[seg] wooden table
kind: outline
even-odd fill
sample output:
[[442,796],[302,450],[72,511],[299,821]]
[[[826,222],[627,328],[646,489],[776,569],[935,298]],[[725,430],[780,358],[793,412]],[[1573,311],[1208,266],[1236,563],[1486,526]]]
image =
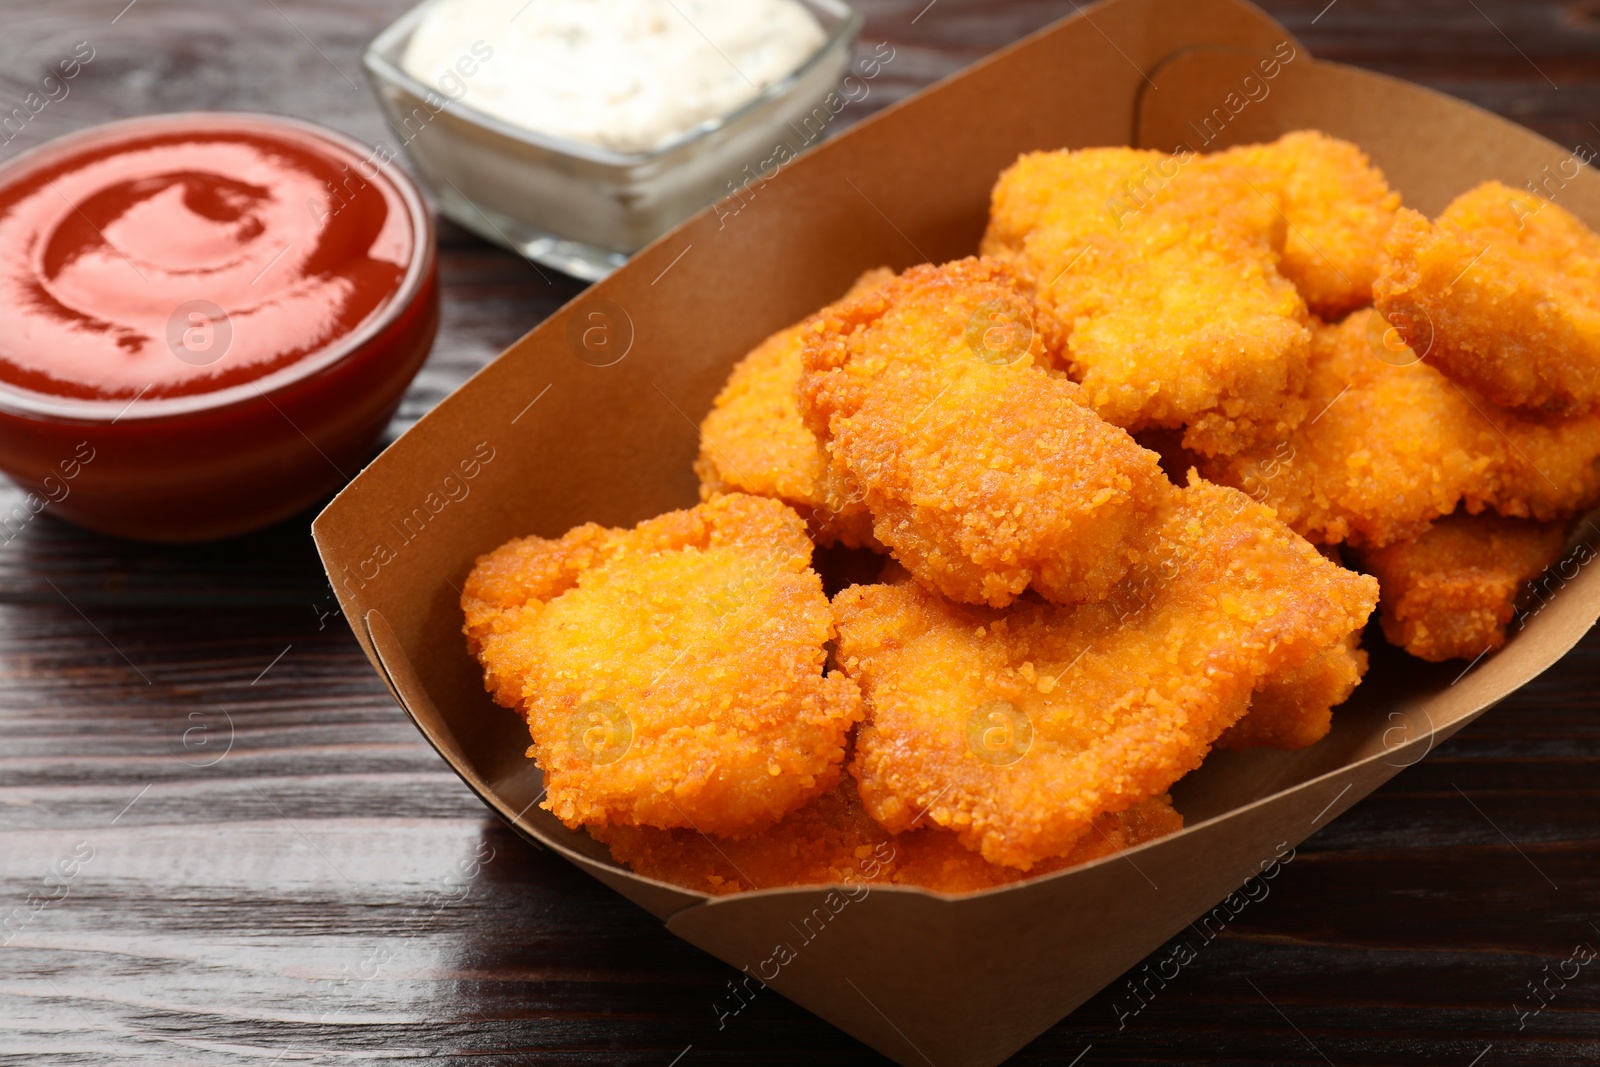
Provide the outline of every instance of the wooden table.
[[[60,524],[46,513],[0,550],[0,915],[24,909],[0,952],[0,1064],[366,1062],[641,1064],[884,1062],[859,1044],[773,993],[719,1030],[713,1007],[734,971],[669,935],[656,920],[562,862],[514,840],[425,746],[368,667],[332,599],[307,537],[308,515],[243,540],[197,548],[156,548],[114,541]],[[1549,1065],[1600,1063],[1600,970],[1586,967],[1537,1015],[1528,989],[1585,942],[1600,947],[1600,639],[1590,639],[1553,670],[1306,843],[1279,880],[1120,1033],[1108,993],[1093,999],[1019,1055],[1017,1063]],[[0,7],[0,101],[8,111],[79,40],[95,50],[67,97],[42,110],[1,153],[123,115],[196,108],[269,110],[315,119],[373,142],[387,135],[358,65],[361,48],[407,0],[280,0],[197,3],[141,0],[6,0]],[[1417,80],[1491,108],[1567,145],[1600,140],[1600,2],[1312,0],[1269,5],[1317,54]],[[396,432],[580,288],[446,225],[442,237],[443,331],[395,426]],[[898,54],[857,116],[893,100],[1072,10],[1071,0],[858,0],[868,17],[864,41],[891,40]],[[21,499],[7,486],[0,513]]]

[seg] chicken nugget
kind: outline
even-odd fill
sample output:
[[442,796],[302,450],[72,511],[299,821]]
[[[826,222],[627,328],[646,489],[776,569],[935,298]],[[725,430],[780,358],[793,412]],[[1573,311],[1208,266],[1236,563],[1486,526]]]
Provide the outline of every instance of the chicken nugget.
[[1304,415],[1300,396],[1309,344],[1307,307],[1294,286],[1276,268],[1286,229],[1280,192],[1257,168],[1230,165],[1189,153],[1171,156],[1123,148],[1026,155],[1000,177],[992,196],[991,222],[982,244],[984,254],[1015,262],[1036,287],[1040,302],[1070,327],[1067,354],[1073,376],[1083,384],[1090,403],[1105,419],[1130,430],[1186,427],[1184,446],[1209,455],[1235,451],[1266,437],[1285,433]]
[[860,801],[853,777],[845,774],[838,785],[762,834],[739,840],[709,837],[692,831],[610,826],[591,829],[591,834],[608,845],[614,858],[641,875],[714,895],[798,885],[909,885],[947,893],[974,892],[1067,868],[1131,848],[1182,828],[1182,819],[1166,796],[1151,798],[1126,811],[1095,819],[1094,830],[1066,855],[1043,861],[1027,874],[1013,868],[995,865],[960,845],[951,832],[931,826],[892,836],[869,816]]
[[1217,748],[1236,750],[1257,747],[1292,750],[1308,747],[1327,735],[1332,726],[1332,709],[1350,696],[1367,670],[1368,655],[1360,646],[1360,632],[1352,632],[1342,644],[1325,650],[1300,666],[1265,679],[1253,695],[1248,713],[1219,737]]
[[1173,807],[1169,795],[1144,799],[1126,810],[1095,817],[1089,829],[1065,854],[1044,859],[1027,871],[990,862],[962,844],[957,835],[943,828],[929,827],[890,837],[890,845],[894,850],[894,865],[891,876],[893,884],[918,886],[945,893],[971,892],[1005,885],[1070,868],[1113,855],[1182,829],[1183,818]]
[[1487,515],[1456,513],[1437,521],[1417,539],[1359,552],[1361,567],[1378,578],[1381,587],[1380,622],[1387,641],[1433,663],[1455,658],[1473,659],[1504,645],[1519,590],[1558,559],[1564,546],[1566,523],[1545,523]]
[[1356,145],[1314,130],[1293,131],[1270,143],[1241,146],[1207,157],[1207,161],[1244,165],[1261,170],[1280,193],[1287,229],[1278,270],[1297,287],[1312,313],[1333,320],[1372,302],[1372,285],[1377,276],[1386,238],[1400,204],[1400,195],[1390,190],[1384,175]]
[[1429,363],[1494,403],[1559,416],[1592,410],[1600,393],[1600,238],[1566,210],[1540,197],[1487,181],[1455,199],[1433,224],[1415,211],[1403,210],[1386,244],[1386,257],[1375,290],[1376,307]]
[[1499,439],[1496,460],[1485,481],[1467,486],[1463,492],[1463,503],[1473,515],[1487,507],[1509,517],[1532,517],[1544,521],[1568,518],[1600,502],[1600,471],[1595,463],[1600,457],[1600,412],[1591,411],[1564,418],[1535,418],[1518,409],[1499,408],[1459,387],[1455,390],[1471,402],[1475,416],[1498,431]]
[[982,255],[1007,261],[1042,292],[1055,280],[1052,265],[1056,271],[1066,268],[1082,248],[1071,243],[1093,235],[1113,236],[1123,228],[1123,218],[1149,199],[1185,165],[1197,158],[1194,154],[1176,157],[1163,152],[1119,147],[1025,153],[1000,175],[992,190],[990,217],[982,243]]
[[1102,598],[1132,563],[1134,538],[1169,489],[1156,457],[1084,405],[1081,390],[1057,370],[1047,369],[1060,337],[1054,318],[1036,309],[1024,284],[1004,264],[969,259],[939,267],[915,266],[884,287],[817,315],[806,327],[802,404],[815,429],[826,436],[833,471],[859,490],[873,517],[873,533],[917,579],[957,600],[1003,606],[1031,586],[1048,599],[1066,602]]
[[534,743],[529,752],[546,774],[546,807],[570,827],[608,823],[687,828],[736,836],[765,828],[830,788],[838,779],[850,728],[863,714],[857,686],[838,672],[824,676],[825,643],[833,637],[830,609],[817,574],[809,568],[812,546],[800,517],[777,500],[734,493],[621,530],[586,524],[553,541],[533,536],[512,541],[477,561],[462,598],[469,649],[484,667],[487,689],[525,717]]
[[860,683],[869,715],[858,732],[852,769],[869,813],[890,830],[905,830],[923,818],[950,830],[990,862],[1025,869],[1076,846],[1096,818],[1166,792],[1179,777],[1198,766],[1212,744],[1247,712],[1253,692],[1266,680],[1292,674],[1325,650],[1338,650],[1365,622],[1377,600],[1377,581],[1337,567],[1242,493],[1195,480],[1177,494],[1137,570],[1106,601],[1070,607],[1022,602],[1005,611],[952,604],[911,583],[852,587],[835,596],[839,664]]
[[[797,389],[802,370],[802,324],[795,324],[770,336],[736,364],[701,425],[700,455],[695,464],[702,501],[724,492],[742,492],[781,499],[805,518],[818,545],[873,546],[870,514],[862,502],[846,498],[832,476],[823,446],[801,417]],[[843,299],[854,297],[887,283],[895,276],[885,267],[863,273]]]
[[1406,348],[1389,325],[1367,308],[1334,325],[1317,325],[1307,395],[1312,415],[1283,440],[1202,463],[1204,476],[1239,488],[1274,508],[1283,520],[1312,542],[1374,547],[1417,537],[1435,520],[1463,504],[1474,513],[1490,507],[1502,514],[1552,519],[1572,514],[1600,497],[1600,416],[1589,413],[1565,419],[1538,418],[1494,405],[1449,380]]
[[614,859],[641,875],[714,895],[797,885],[879,883],[891,882],[893,854],[889,833],[865,814],[851,776],[845,773],[833,787],[762,833],[737,840],[711,836],[690,830],[616,825],[590,827],[590,835],[608,845]]

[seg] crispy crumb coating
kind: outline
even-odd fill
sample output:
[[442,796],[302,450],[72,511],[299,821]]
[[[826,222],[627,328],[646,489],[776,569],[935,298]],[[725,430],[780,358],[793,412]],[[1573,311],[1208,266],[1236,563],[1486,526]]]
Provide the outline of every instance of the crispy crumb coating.
[[1220,737],[1216,747],[1233,750],[1257,747],[1291,750],[1308,747],[1324,738],[1332,727],[1332,709],[1347,700],[1367,670],[1368,655],[1360,646],[1360,632],[1352,632],[1343,643],[1327,649],[1300,666],[1265,679],[1252,696],[1249,712]]
[[1065,855],[1041,862],[1029,873],[989,863],[960,844],[951,832],[930,826],[893,836],[871,819],[861,804],[853,778],[846,774],[837,786],[764,833],[741,840],[714,839],[689,831],[631,827],[600,827],[590,832],[608,845],[614,858],[644,876],[715,895],[799,885],[909,885],[952,894],[987,889],[1074,866],[1136,846],[1182,828],[1182,819],[1166,796],[1150,798],[1124,812],[1097,818],[1092,832]]
[[919,580],[957,600],[1003,606],[1030,587],[1051,600],[1070,602],[1103,597],[1132,563],[1131,543],[1167,490],[1157,458],[1083,404],[1081,390],[1049,364],[1060,338],[1055,320],[1035,307],[1024,284],[1005,265],[968,258],[942,267],[914,266],[892,283],[815,316],[807,325],[802,403],[814,427],[827,434],[832,468],[860,491],[874,519],[874,534]]
[[1304,414],[1299,400],[1309,345],[1306,304],[1277,266],[1286,231],[1279,185],[1262,171],[1188,153],[1174,156],[1119,147],[1025,154],[1000,177],[992,193],[991,218],[982,253],[1012,262],[1036,286],[1040,302],[1069,326],[1068,356],[1073,376],[1082,383],[1091,405],[1107,420],[1129,429],[1187,427],[1184,445],[1205,454],[1227,453],[1289,430]]
[[955,831],[963,844],[991,862],[1024,869],[1075,846],[1096,818],[1165,792],[1179,777],[1198,766],[1213,742],[1246,713],[1253,692],[1266,680],[1287,677],[1361,628],[1377,601],[1377,582],[1336,566],[1242,493],[1195,480],[1178,493],[1138,568],[1107,601],[1071,607],[1024,602],[1004,611],[952,604],[911,583],[852,587],[835,596],[839,663],[861,685],[869,716],[858,731],[853,767],[867,811],[890,830],[905,830],[921,817]]
[[1356,145],[1314,130],[1291,131],[1272,143],[1236,147],[1206,159],[1258,168],[1277,187],[1288,226],[1278,270],[1294,284],[1314,314],[1333,320],[1372,302],[1372,287],[1378,273],[1384,242],[1400,205],[1400,195],[1391,191],[1383,174]]
[[[818,545],[873,546],[870,515],[863,503],[848,498],[831,475],[824,447],[802,418],[797,391],[802,369],[802,324],[795,324],[770,336],[737,363],[701,425],[700,455],[695,464],[702,501],[728,491],[780,498],[805,518]],[[884,285],[895,276],[887,267],[864,272],[843,299],[848,299]]]
[[469,649],[484,667],[486,686],[499,702],[524,714],[534,743],[529,752],[546,774],[547,808],[569,826],[610,822],[738,835],[765,828],[832,787],[839,777],[848,733],[862,713],[856,685],[837,672],[824,676],[825,644],[833,635],[830,609],[818,576],[809,567],[812,547],[799,516],[776,500],[733,493],[643,522],[631,530],[582,525],[556,541],[527,536],[478,559],[462,598]]
[[1414,211],[1404,210],[1389,237],[1382,274],[1375,288],[1376,306],[1416,350],[1447,375],[1501,406],[1522,407],[1557,416],[1592,410],[1600,393],[1600,237],[1558,204],[1489,181],[1456,198],[1433,224]]
[[1111,236],[1120,231],[1119,222],[1129,209],[1146,200],[1177,171],[1177,159],[1163,152],[1120,147],[1024,153],[1000,175],[992,191],[990,217],[982,243],[982,255],[1010,260],[1035,285],[1051,281],[1046,260],[1059,257],[1059,240],[1073,236]]
[[1381,589],[1380,623],[1387,641],[1420,658],[1435,662],[1456,658],[1473,659],[1506,643],[1506,627],[1513,617],[1515,600],[1524,583],[1538,576],[1560,556],[1564,544],[1565,522],[1542,523],[1496,516],[1457,513],[1439,520],[1417,539],[1359,553],[1361,567],[1378,578]]
[[1238,487],[1275,509],[1281,519],[1313,542],[1376,546],[1414,538],[1461,503],[1474,513],[1490,508],[1507,515],[1552,519],[1570,515],[1600,498],[1600,415],[1584,414],[1565,419],[1543,419],[1495,406],[1444,377],[1437,369],[1417,359],[1369,309],[1354,313],[1341,324],[1317,326],[1307,396],[1313,414],[1284,440],[1206,462],[1201,469],[1208,478]]

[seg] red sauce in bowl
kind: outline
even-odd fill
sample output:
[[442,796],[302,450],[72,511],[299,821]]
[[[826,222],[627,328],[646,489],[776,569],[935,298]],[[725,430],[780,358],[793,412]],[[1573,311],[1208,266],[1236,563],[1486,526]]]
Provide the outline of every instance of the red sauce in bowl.
[[84,146],[0,189],[0,302],[10,321],[0,338],[0,381],[49,395],[89,399],[185,396],[259,379],[348,337],[374,318],[396,293],[417,241],[403,202],[390,182],[367,182],[354,160],[339,160],[325,140],[294,131],[203,126]]
[[[432,219],[411,180],[363,145],[310,124],[263,115],[195,113],[128,120],[68,135],[0,165],[0,467],[57,514],[99,530],[153,540],[201,540],[243,532],[293,514],[339,486],[367,457],[430,348],[439,315]],[[66,483],[61,463],[91,452]]]

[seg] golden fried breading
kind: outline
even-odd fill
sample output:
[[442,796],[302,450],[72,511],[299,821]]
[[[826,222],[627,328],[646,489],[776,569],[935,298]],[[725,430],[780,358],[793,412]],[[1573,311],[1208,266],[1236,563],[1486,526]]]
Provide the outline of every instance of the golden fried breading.
[[812,547],[799,516],[777,500],[731,493],[688,510],[671,512],[624,531],[586,523],[557,540],[530,537],[514,540],[478,560],[462,598],[469,648],[485,668],[486,685],[499,702],[524,714],[534,743],[529,753],[545,772],[548,808],[569,826],[610,822],[738,835],[765,828],[833,786],[839,776],[849,729],[862,716],[858,688],[838,672],[824,676],[825,644],[833,635],[829,605],[810,563]]
[[1416,211],[1402,211],[1388,241],[1381,277],[1375,287],[1376,306],[1415,349],[1447,375],[1502,406],[1531,408],[1555,416],[1592,410],[1600,393],[1600,237],[1557,204],[1489,181],[1456,198],[1432,225]]
[[1037,288],[1040,302],[1069,326],[1068,356],[1074,377],[1082,383],[1090,403],[1105,419],[1133,431],[1151,426],[1188,427],[1183,444],[1206,455],[1231,452],[1289,429],[1304,415],[1299,399],[1309,344],[1306,303],[1276,268],[1286,229],[1277,184],[1260,171],[1187,154],[1176,156],[1122,149],[1027,154],[1001,176],[992,194],[991,222],[982,244],[983,253],[1016,263]]
[[[774,333],[737,363],[702,423],[700,455],[695,464],[702,501],[724,492],[743,492],[782,499],[806,519],[818,545],[840,543],[853,547],[872,546],[871,518],[863,502],[847,499],[832,477],[823,445],[806,425],[800,411],[797,387],[802,371],[802,323]],[[843,299],[852,298],[889,282],[895,275],[885,267],[863,273]]]
[[845,774],[837,786],[762,834],[740,840],[714,839],[692,831],[613,826],[593,828],[591,834],[608,845],[614,858],[641,875],[714,895],[798,885],[909,885],[947,893],[973,892],[1072,867],[1134,847],[1182,828],[1182,819],[1166,796],[1151,798],[1126,811],[1094,820],[1094,830],[1066,855],[1041,862],[1029,874],[990,863],[961,845],[949,831],[929,826],[893,836],[872,820],[861,803],[853,778]]
[[[1196,156],[1174,157],[1163,152],[1120,147],[1024,153],[1000,175],[992,191],[989,223],[981,245],[982,256],[1007,260],[1032,284],[1044,291],[1054,279],[1050,264],[1065,253],[1074,237],[1113,236],[1121,230],[1121,220],[1147,200]],[[1081,248],[1074,249],[1054,270],[1065,268]]]
[[1101,815],[1092,820],[1090,832],[1084,835],[1064,854],[1042,860],[1025,873],[1016,868],[991,863],[963,845],[956,834],[934,826],[890,837],[890,846],[895,849],[892,880],[895,884],[918,886],[945,893],[969,892],[996,887],[1078,866],[1129,849],[1182,829],[1183,817],[1172,807],[1170,795],[1146,798],[1125,811]]
[[1401,202],[1398,194],[1390,190],[1383,174],[1356,145],[1313,130],[1290,132],[1272,143],[1241,146],[1206,158],[1256,168],[1268,174],[1280,194],[1288,228],[1278,269],[1297,287],[1313,314],[1333,320],[1372,302],[1372,285],[1378,273],[1384,242]]
[[1367,670],[1368,654],[1359,645],[1361,633],[1353,631],[1341,645],[1327,649],[1297,668],[1266,678],[1253,695],[1248,713],[1219,737],[1216,747],[1234,750],[1257,747],[1291,750],[1309,747],[1327,735],[1332,725],[1332,708],[1346,701]]
[[1514,615],[1514,602],[1524,583],[1538,576],[1561,555],[1566,524],[1457,513],[1439,520],[1417,539],[1360,552],[1362,567],[1377,577],[1381,588],[1380,623],[1387,641],[1422,659],[1437,662],[1454,658],[1473,659],[1506,643],[1506,627]]
[[911,583],[852,587],[835,596],[839,664],[861,685],[869,716],[858,731],[853,767],[867,811],[889,830],[905,830],[921,817],[950,829],[988,861],[1025,869],[1078,844],[1095,818],[1165,792],[1180,776],[1198,766],[1213,742],[1247,712],[1252,692],[1266,680],[1291,674],[1326,650],[1336,650],[1363,625],[1378,599],[1376,581],[1338,567],[1241,493],[1195,480],[1177,495],[1138,569],[1107,601],[1071,607],[1023,602],[1006,611],[955,605]]
[[853,778],[845,773],[833,787],[762,833],[739,840],[715,838],[690,830],[672,830],[614,825],[590,827],[590,835],[608,845],[614,859],[644,876],[715,895],[794,885],[882,882],[889,881],[890,835],[867,815],[858,798]]
[[1131,565],[1131,542],[1168,489],[1156,457],[1083,405],[1081,390],[1058,371],[1046,371],[1060,334],[1052,317],[1036,309],[1023,283],[1003,264],[969,259],[939,267],[917,266],[882,288],[818,314],[807,324],[802,403],[815,429],[827,435],[832,468],[860,491],[874,519],[874,534],[919,580],[958,600],[1004,606],[1030,586],[1049,599],[1066,602],[1101,598]]
[[1453,511],[1461,501],[1475,514],[1488,506],[1504,514],[1550,519],[1569,515],[1600,497],[1600,416],[1586,414],[1563,420],[1539,419],[1487,403],[1417,359],[1371,310],[1362,310],[1336,325],[1317,325],[1307,395],[1313,414],[1283,441],[1203,463],[1203,475],[1237,487],[1274,508],[1286,523],[1313,542],[1382,545],[1417,537],[1434,520]]

